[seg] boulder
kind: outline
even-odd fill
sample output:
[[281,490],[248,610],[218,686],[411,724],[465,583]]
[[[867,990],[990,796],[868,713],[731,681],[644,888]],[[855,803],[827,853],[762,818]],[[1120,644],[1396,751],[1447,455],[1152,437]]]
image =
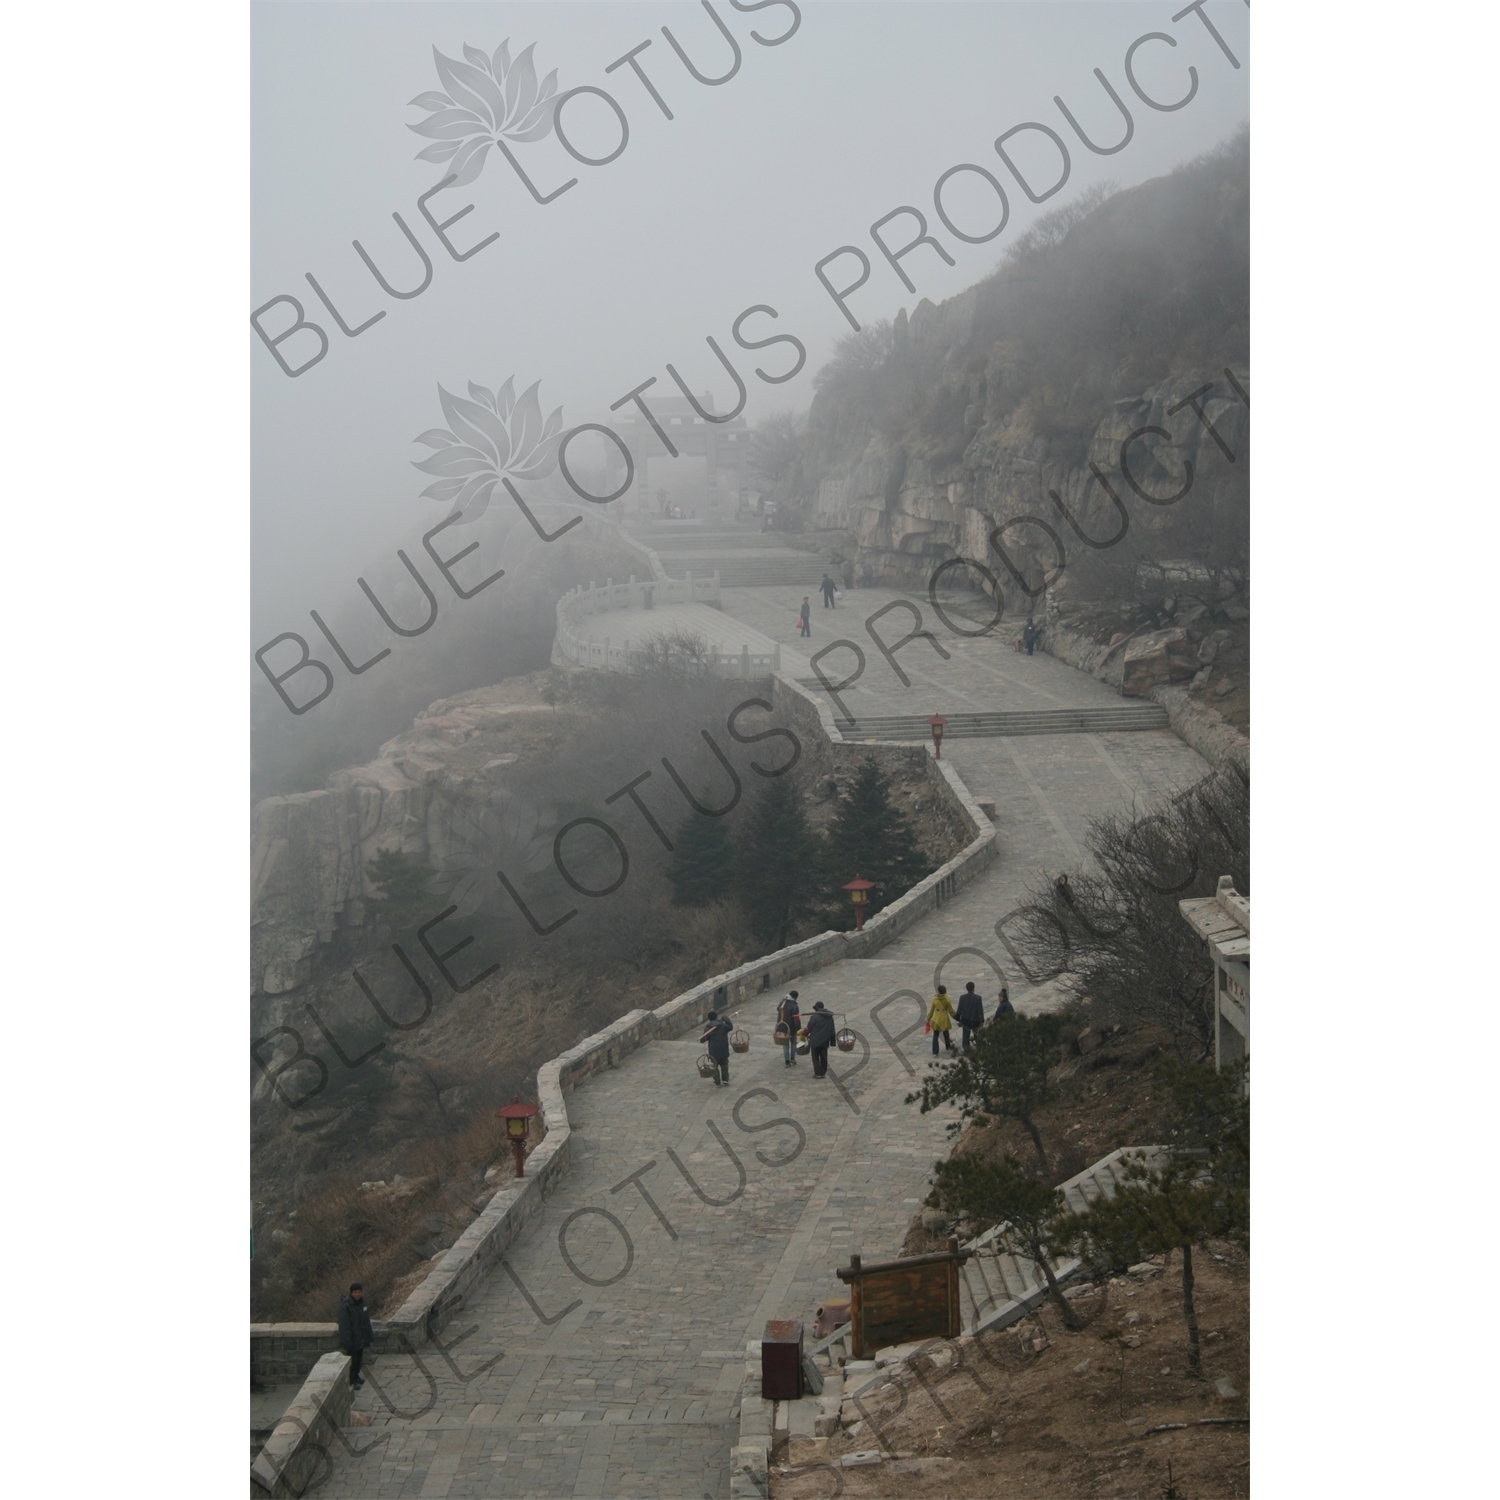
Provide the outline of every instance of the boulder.
[[794,1435],[789,1439],[788,1450],[789,1461],[794,1465],[823,1463],[827,1462],[829,1438],[825,1436],[806,1437]]
[[1221,650],[1225,649],[1231,642],[1232,636],[1228,630],[1218,629],[1205,636],[1199,645],[1196,654],[1199,664],[1206,666],[1212,664]]
[[1185,629],[1178,627],[1150,632],[1135,639],[1125,648],[1122,658],[1122,692],[1124,696],[1146,696],[1153,687],[1186,680],[1194,676],[1199,667]]

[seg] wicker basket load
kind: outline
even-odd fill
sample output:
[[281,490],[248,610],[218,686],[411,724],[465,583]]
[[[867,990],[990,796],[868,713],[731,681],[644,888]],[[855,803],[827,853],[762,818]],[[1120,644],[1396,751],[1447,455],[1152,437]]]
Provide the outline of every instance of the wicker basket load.
[[785,1023],[778,1023],[773,1033],[773,1042],[777,1045],[784,1045],[790,1037],[790,1029]]
[[849,1052],[855,1049],[857,1039],[855,1033],[849,1027],[844,1027],[836,1035],[836,1047],[843,1052]]
[[747,1053],[750,1047],[751,1039],[749,1033],[741,1028],[736,1028],[730,1035],[730,1046],[735,1053]]
[[799,1031],[795,1049],[797,1054],[802,1055],[807,1055],[810,1051],[810,1043],[805,1030]]
[[706,1053],[700,1056],[697,1061],[697,1069],[699,1076],[706,1079],[715,1076],[715,1065],[713,1059]]

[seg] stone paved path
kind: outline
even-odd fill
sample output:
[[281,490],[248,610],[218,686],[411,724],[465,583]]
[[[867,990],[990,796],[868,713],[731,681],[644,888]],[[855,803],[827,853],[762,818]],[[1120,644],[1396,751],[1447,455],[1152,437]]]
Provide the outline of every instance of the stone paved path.
[[[772,1316],[811,1319],[818,1300],[842,1290],[832,1271],[855,1250],[870,1258],[895,1254],[946,1141],[947,1114],[923,1117],[901,1099],[931,1060],[921,1021],[939,964],[950,990],[972,978],[990,1001],[1002,970],[1019,1009],[1045,1007],[1051,993],[1027,986],[993,931],[1039,873],[1078,867],[1089,818],[1151,802],[1203,775],[1207,765],[1168,731],[956,741],[945,752],[974,793],[996,798],[1001,857],[977,880],[873,959],[842,963],[799,982],[804,1009],[820,998],[861,1035],[855,1053],[834,1056],[830,1081],[814,1081],[808,1058],[789,1070],[770,1041],[775,995],[749,1003],[737,1014],[753,1039],[750,1053],[732,1058],[729,1090],[696,1077],[696,1041],[654,1042],[568,1096],[575,1163],[531,1230],[452,1326],[450,1353],[384,1354],[355,1404],[374,1413],[371,1428],[345,1430],[361,1446],[385,1439],[359,1458],[339,1452],[320,1494],[336,1497],[437,1496],[725,1497],[744,1347]],[[1119,701],[1111,691],[1049,657],[1020,658],[993,639],[965,642],[941,635],[950,663],[917,641],[899,657],[915,685],[904,690],[865,637],[869,707],[907,713],[937,694],[933,708],[1060,707]],[[772,625],[778,590],[726,590],[733,620]],[[838,623],[854,639],[867,612],[895,595],[860,589]]]

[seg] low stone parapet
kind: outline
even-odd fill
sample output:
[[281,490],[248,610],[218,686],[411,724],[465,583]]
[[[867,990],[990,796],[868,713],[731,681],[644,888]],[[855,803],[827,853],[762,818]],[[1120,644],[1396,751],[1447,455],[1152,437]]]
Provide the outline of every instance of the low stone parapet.
[[305,1380],[322,1355],[338,1350],[338,1330],[335,1322],[289,1322],[268,1324],[251,1324],[251,1378],[267,1385],[280,1385]]
[[348,1356],[334,1351],[320,1356],[295,1398],[251,1464],[251,1496],[302,1497],[313,1483],[327,1477],[326,1470],[331,1464],[331,1447],[347,1420],[352,1402]]
[[[526,1160],[526,1177],[499,1190],[402,1306],[376,1326],[381,1341],[420,1347],[442,1331],[535,1217],[569,1165],[571,1130],[565,1100],[566,1091],[616,1065],[648,1041],[683,1038],[704,1024],[708,1011],[746,1000],[842,960],[869,956],[906,931],[920,918],[940,906],[991,863],[998,853],[995,830],[953,769],[926,751],[904,747],[971,835],[963,851],[869,920],[862,931],[828,931],[710,978],[653,1010],[635,1010],[540,1067],[537,1080],[539,1105],[546,1129],[544,1139]],[[772,695],[807,736],[813,755],[829,756],[832,721],[826,706],[795,684],[774,677]],[[278,1357],[310,1354],[326,1325],[261,1325],[311,1331],[294,1336],[315,1341],[305,1349],[287,1344]]]

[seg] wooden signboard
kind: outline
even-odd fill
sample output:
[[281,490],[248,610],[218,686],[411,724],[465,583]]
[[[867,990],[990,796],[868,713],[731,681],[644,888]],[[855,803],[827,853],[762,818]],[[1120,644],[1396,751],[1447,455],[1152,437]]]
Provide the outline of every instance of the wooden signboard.
[[950,1238],[946,1252],[863,1265],[859,1256],[851,1256],[850,1266],[837,1269],[838,1278],[850,1286],[851,1355],[856,1358],[867,1358],[883,1347],[931,1338],[954,1338],[960,1334],[959,1266],[973,1252],[959,1251],[957,1239]]

